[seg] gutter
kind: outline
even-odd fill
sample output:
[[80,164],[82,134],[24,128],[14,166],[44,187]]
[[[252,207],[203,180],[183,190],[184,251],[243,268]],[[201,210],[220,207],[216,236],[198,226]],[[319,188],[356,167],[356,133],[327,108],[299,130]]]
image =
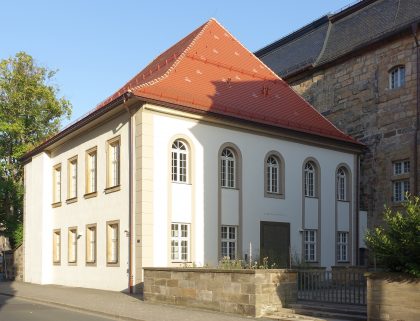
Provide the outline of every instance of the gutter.
[[414,38],[415,42],[416,58],[416,113],[414,139],[413,148],[413,152],[414,174],[413,172],[414,185],[412,190],[414,195],[417,195],[418,191],[418,140],[419,122],[420,104],[419,106],[420,96],[420,70],[419,40],[417,36],[418,23],[412,23],[412,34]]
[[128,148],[129,170],[129,228],[128,232],[129,242],[129,265],[128,272],[129,276],[128,285],[129,293],[132,294],[134,287],[133,278],[134,280],[133,273],[133,233],[134,235],[133,223],[134,219],[133,214],[134,212],[133,207],[134,201],[133,176],[133,163],[134,153],[133,144],[134,140],[133,135],[134,132],[133,127],[133,122],[132,120],[134,115],[131,113],[130,108],[127,104],[127,100],[133,97],[133,95],[131,92],[127,92],[127,93],[123,95],[123,105],[126,110],[128,114]]
[[86,116],[70,126],[66,128],[42,143],[27,153],[18,160],[26,164],[34,156],[61,139],[75,131],[81,128],[93,120],[98,118],[114,108],[122,104],[126,99],[131,98],[131,95],[127,95],[127,92],[109,103],[103,107],[96,109]]

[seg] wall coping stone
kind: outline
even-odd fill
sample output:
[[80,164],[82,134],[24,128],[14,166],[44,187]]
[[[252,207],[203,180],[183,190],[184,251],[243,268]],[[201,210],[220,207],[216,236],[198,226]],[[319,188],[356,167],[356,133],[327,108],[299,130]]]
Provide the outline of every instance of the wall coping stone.
[[403,282],[416,283],[420,283],[420,278],[417,278],[407,274],[394,272],[367,272],[363,274],[369,279],[381,279],[386,280],[390,282]]
[[228,269],[206,268],[194,268],[172,267],[144,267],[143,269],[146,271],[165,271],[172,272],[170,271],[181,272],[197,272],[204,273],[202,272],[209,273],[229,273],[252,274],[270,273],[289,272],[297,272],[297,269]]

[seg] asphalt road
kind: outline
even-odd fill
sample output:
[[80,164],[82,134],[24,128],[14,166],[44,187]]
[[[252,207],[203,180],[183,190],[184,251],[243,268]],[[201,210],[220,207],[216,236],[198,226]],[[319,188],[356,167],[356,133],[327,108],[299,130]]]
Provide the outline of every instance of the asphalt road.
[[82,312],[78,312],[54,306],[40,304],[13,297],[11,297],[0,295],[0,321],[80,321],[110,321],[116,319],[105,318],[107,317],[98,316]]

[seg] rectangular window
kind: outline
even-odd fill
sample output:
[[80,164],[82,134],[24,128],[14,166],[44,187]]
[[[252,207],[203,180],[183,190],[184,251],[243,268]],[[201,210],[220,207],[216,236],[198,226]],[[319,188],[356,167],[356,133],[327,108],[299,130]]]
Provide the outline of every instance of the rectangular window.
[[53,203],[56,204],[61,202],[61,164],[59,165],[54,166],[53,171]]
[[108,175],[107,186],[108,188],[118,186],[120,185],[120,148],[121,150],[120,142],[120,138],[118,137],[108,141],[108,160],[107,164],[108,170]]
[[393,167],[393,171],[394,179],[392,182],[392,202],[401,202],[405,200],[406,193],[410,193],[410,186],[408,174],[410,173],[410,160],[403,160],[397,161],[392,163]]
[[77,261],[77,228],[73,227],[71,228],[69,228],[68,235],[68,262],[71,263],[76,263]]
[[86,263],[96,263],[96,245],[97,233],[96,224],[90,224],[92,225],[87,225],[86,230]]
[[394,175],[399,175],[406,174],[410,172],[410,161],[408,160],[403,160],[405,161],[401,161],[393,162],[393,171]]
[[97,152],[96,148],[87,152],[86,159],[86,194],[94,193],[97,192]]
[[305,261],[308,262],[315,262],[316,260],[316,230],[305,230],[304,233],[304,253]]
[[340,262],[347,262],[348,260],[348,232],[338,232],[337,237],[337,261]]
[[107,263],[110,264],[118,264],[119,262],[119,221],[114,221],[112,222],[107,222]]
[[410,186],[408,178],[407,180],[403,180],[393,181],[393,201],[396,202],[401,202],[405,200],[405,196],[407,192],[408,194],[410,190]]
[[221,226],[221,254],[222,258],[227,257],[228,257],[232,260],[236,259],[237,255],[237,227],[233,226]]
[[189,261],[189,251],[190,253],[189,247],[190,239],[189,241],[190,228],[190,224],[176,223],[171,223],[171,261]]
[[73,157],[72,159],[69,159],[68,168],[68,199],[73,199],[77,197],[77,182],[78,178],[77,167],[77,157]]
[[61,262],[61,231],[59,230],[54,230],[53,233],[53,263],[58,264]]

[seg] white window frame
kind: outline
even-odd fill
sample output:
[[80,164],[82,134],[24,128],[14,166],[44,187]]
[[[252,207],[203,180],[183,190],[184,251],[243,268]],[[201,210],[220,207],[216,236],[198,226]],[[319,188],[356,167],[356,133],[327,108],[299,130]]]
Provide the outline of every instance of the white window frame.
[[97,192],[97,149],[95,148],[86,152],[86,194],[94,193]]
[[61,164],[59,164],[53,167],[53,203],[60,203],[61,201],[61,193],[62,179],[61,181],[62,175],[62,171]]
[[77,198],[78,190],[78,161],[77,156],[76,156],[68,160],[68,199],[75,199]]
[[119,221],[109,221],[111,222],[107,222],[107,251],[106,255],[107,259],[107,265],[110,266],[114,266],[119,265],[120,255],[119,244],[120,246],[120,228]]
[[280,162],[276,156],[272,155],[271,155],[267,158],[266,165],[267,184],[266,189],[267,193],[279,194],[280,192]]
[[312,161],[308,161],[305,165],[304,172],[304,191],[305,197],[316,197],[316,170],[317,170],[315,165]]
[[77,262],[77,239],[78,241],[77,227],[70,227],[68,231],[68,263],[71,264],[76,264]]
[[229,149],[228,147],[223,149],[220,156],[221,166],[221,187],[224,188],[236,188],[236,157],[234,152],[230,147]]
[[393,162],[393,175],[399,175],[408,174],[410,171],[410,161],[408,160],[400,160],[402,161],[397,161]]
[[394,161],[392,164],[393,177],[392,184],[392,201],[396,203],[404,202],[406,194],[410,192],[410,182],[409,178],[410,168],[410,162],[409,158],[404,160]]
[[389,72],[389,88],[392,89],[396,89],[404,86],[405,84],[405,66],[401,65],[400,66],[396,66],[392,68]]
[[97,249],[97,225],[95,224],[90,224],[86,226],[86,262],[87,264],[91,264],[96,263]]
[[171,160],[172,178],[172,182],[181,183],[187,183],[188,179],[188,170],[189,164],[188,160],[189,152],[187,144],[183,141],[177,138],[172,145]]
[[186,223],[178,223],[175,222],[171,223],[170,252],[172,262],[190,262],[190,224]]
[[337,200],[342,201],[347,201],[347,177],[346,170],[342,167],[340,167],[337,171],[336,178],[337,182],[336,183],[337,196]]
[[58,229],[53,231],[53,263],[56,264],[60,264],[61,262],[61,230]]
[[305,262],[316,262],[317,260],[317,230],[304,230],[303,232],[304,244],[304,256]]
[[229,257],[229,259],[233,260],[237,259],[237,246],[238,234],[238,230],[237,226],[232,226],[222,225],[221,228],[221,256],[222,258],[227,257]]
[[405,179],[401,180],[394,180],[393,183],[393,202],[403,202],[405,199],[405,195],[410,192],[410,184],[409,179]]
[[337,262],[348,262],[349,260],[348,255],[349,253],[348,248],[349,250],[349,233],[340,231],[338,232],[337,233]]
[[108,141],[107,152],[107,188],[112,188],[120,186],[121,182],[121,140],[119,136]]

